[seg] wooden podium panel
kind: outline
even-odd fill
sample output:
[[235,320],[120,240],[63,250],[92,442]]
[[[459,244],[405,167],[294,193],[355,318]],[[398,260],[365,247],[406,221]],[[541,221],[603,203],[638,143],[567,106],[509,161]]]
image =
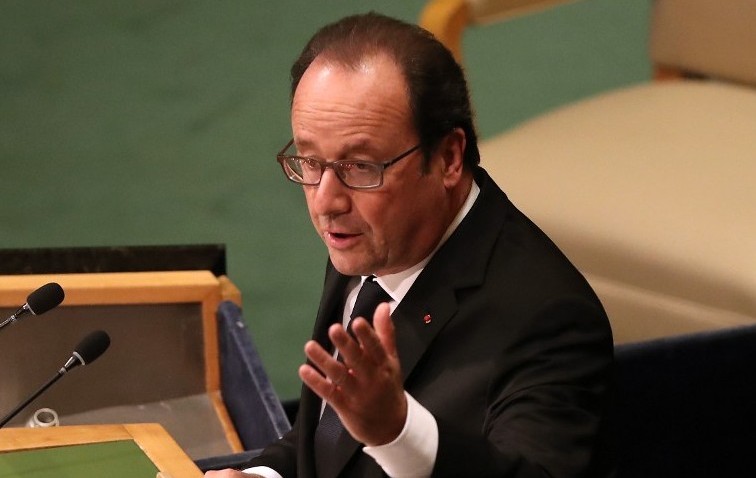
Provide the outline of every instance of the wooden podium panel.
[[72,370],[10,422],[10,426],[21,426],[35,410],[46,406],[57,411],[62,425],[159,422],[193,459],[242,451],[242,446],[221,397],[216,312],[221,299],[240,300],[238,290],[226,279],[216,277],[208,271],[174,271],[0,276],[0,315],[7,317],[25,302],[29,293],[48,282],[58,282],[65,291],[65,299],[60,306],[38,317],[28,315],[0,331],[0,360],[4,365],[0,375],[0,416],[5,414],[55,374],[81,339],[93,330],[102,329],[111,336],[111,347],[95,363]]
[[[128,441],[133,441],[155,467],[158,470],[173,478],[199,478],[203,475],[193,462],[181,449],[168,433],[159,424],[126,424],[122,425],[106,425],[34,428],[9,428],[0,430],[0,467],[3,462],[18,458],[12,455],[16,452],[22,452],[36,450],[50,450],[64,456],[69,455],[68,461],[79,459],[95,464],[91,466],[110,466],[105,460],[102,465],[97,464],[100,455],[87,456],[87,449],[74,455],[73,450],[65,448],[81,445],[103,444]],[[36,469],[38,476],[56,476],[57,470]],[[101,469],[99,476],[112,476],[114,469]],[[119,467],[124,466],[129,471],[128,456],[120,460]],[[133,456],[134,468],[141,466],[141,456]],[[11,474],[9,478],[20,476]]]

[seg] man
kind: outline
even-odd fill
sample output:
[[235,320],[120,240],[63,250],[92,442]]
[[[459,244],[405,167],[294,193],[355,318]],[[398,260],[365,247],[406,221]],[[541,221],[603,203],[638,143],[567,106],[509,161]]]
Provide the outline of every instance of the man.
[[[603,451],[613,351],[611,332],[603,308],[581,275],[536,226],[518,211],[480,166],[466,83],[462,71],[445,48],[421,28],[376,14],[348,17],[317,32],[292,68],[292,141],[277,157],[289,179],[302,185],[312,222],[328,248],[329,256],[323,293],[312,340],[304,346],[308,362],[298,370],[304,383],[299,414],[291,432],[268,448],[245,470],[258,476],[291,478],[380,477],[569,477],[606,476],[612,469],[611,457]],[[350,314],[363,287],[389,294],[376,310],[350,322]],[[240,477],[249,475],[229,470],[206,473],[208,477]]]

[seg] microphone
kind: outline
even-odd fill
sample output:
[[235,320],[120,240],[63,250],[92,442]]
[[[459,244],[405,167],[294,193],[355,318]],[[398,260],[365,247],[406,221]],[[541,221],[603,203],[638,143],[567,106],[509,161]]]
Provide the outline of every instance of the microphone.
[[77,346],[70,357],[58,373],[62,375],[79,365],[85,365],[94,361],[102,355],[106,351],[110,344],[110,337],[106,332],[99,330],[88,334]]
[[63,366],[58,370],[57,374],[33,394],[0,420],[0,429],[18,414],[18,413],[70,370],[80,365],[85,365],[91,363],[101,356],[107,349],[110,344],[110,338],[106,332],[99,330],[88,334],[75,348],[71,356]]
[[59,284],[52,282],[42,286],[27,296],[27,302],[22,306],[13,314],[7,319],[0,324],[0,329],[11,323],[15,322],[23,316],[27,314],[38,315],[42,314],[56,307],[63,301],[65,294],[63,290]]

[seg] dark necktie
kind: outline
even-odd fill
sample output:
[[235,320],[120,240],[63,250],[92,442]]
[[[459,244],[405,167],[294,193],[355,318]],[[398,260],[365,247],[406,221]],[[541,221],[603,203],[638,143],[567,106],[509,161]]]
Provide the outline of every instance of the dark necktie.
[[[334,410],[326,404],[320,421],[315,431],[314,440],[314,450],[317,478],[324,478],[334,476],[337,470],[332,469],[333,457],[341,434],[347,433]],[[371,323],[375,309],[380,303],[391,301],[390,297],[375,280],[375,276],[370,276],[364,282],[359,292],[350,317],[350,322],[347,328],[351,331],[351,321],[357,317],[363,317]]]

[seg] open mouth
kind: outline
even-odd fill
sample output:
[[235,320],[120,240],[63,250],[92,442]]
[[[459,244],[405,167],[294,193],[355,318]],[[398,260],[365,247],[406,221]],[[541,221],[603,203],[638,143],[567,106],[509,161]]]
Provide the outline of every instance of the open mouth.
[[355,244],[354,243],[360,235],[359,233],[330,232],[329,232],[325,233],[325,239],[328,244],[333,247],[339,248],[348,247]]

